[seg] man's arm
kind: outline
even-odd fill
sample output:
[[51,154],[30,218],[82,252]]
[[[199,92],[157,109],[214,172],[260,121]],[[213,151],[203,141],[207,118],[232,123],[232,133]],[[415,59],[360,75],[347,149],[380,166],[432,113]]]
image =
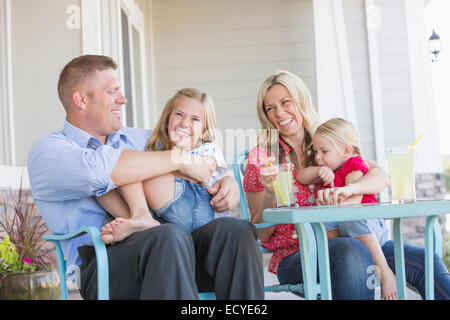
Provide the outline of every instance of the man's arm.
[[179,170],[183,174],[205,185],[209,182],[210,170],[198,157],[183,153],[171,151],[153,152],[148,152],[116,149],[109,146],[101,146],[95,150],[79,147],[69,141],[65,137],[55,135],[44,138],[33,145],[28,158],[28,167],[30,180],[33,190],[33,195],[36,199],[48,201],[62,201],[83,198],[93,196],[100,196],[117,187],[145,180],[149,178]]
[[145,180],[179,170],[181,174],[189,177],[203,185],[207,185],[210,175],[210,170],[200,158],[192,155],[175,150],[167,151],[145,152],[129,150],[124,150],[120,156],[110,175],[114,185],[121,186]]

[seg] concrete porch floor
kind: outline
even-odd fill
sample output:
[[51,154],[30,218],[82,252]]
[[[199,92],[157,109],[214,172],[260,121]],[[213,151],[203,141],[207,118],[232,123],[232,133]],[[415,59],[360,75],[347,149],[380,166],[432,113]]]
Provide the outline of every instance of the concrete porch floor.
[[[267,271],[271,255],[271,253],[267,254],[263,254],[264,274],[264,279],[265,285],[277,284],[278,282],[277,276]],[[288,292],[283,292],[277,293],[265,292],[265,300],[304,300],[304,299],[293,294]],[[412,290],[407,287],[407,300],[422,300],[419,294]],[[375,300],[380,300],[380,289],[378,286],[375,290]]]
[[[264,253],[263,255],[264,275],[264,279],[265,285],[277,284],[278,282],[277,276],[267,271],[268,269],[268,265],[270,260],[271,254]],[[285,292],[276,293],[272,293],[268,292],[269,293],[265,293],[265,299],[268,300],[305,300],[291,293]],[[407,294],[408,300],[421,300],[421,296],[414,291],[407,288]],[[77,290],[71,290],[69,294],[69,300],[81,300],[81,297]],[[375,299],[378,300],[380,299],[380,288],[378,287],[375,292]]]

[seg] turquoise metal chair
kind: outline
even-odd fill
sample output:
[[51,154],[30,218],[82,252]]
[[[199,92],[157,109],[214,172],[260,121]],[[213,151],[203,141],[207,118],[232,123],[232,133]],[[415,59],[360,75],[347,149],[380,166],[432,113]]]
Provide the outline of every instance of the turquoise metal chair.
[[90,237],[93,243],[96,255],[97,267],[98,295],[98,300],[109,300],[109,278],[108,263],[106,247],[100,236],[100,231],[95,227],[90,226],[86,227],[83,227],[71,233],[62,235],[48,234],[43,236],[44,240],[55,242],[58,264],[58,268],[60,280],[61,294],[61,300],[67,300],[68,296],[66,274],[67,266],[61,246],[60,241],[67,240],[78,237],[87,233]]
[[[108,261],[106,247],[100,236],[100,231],[95,227],[89,226],[87,227],[83,227],[71,233],[62,235],[51,234],[47,234],[43,236],[44,239],[55,243],[58,263],[58,270],[60,279],[61,297],[62,300],[68,300],[68,295],[66,275],[67,268],[60,242],[60,241],[72,239],[83,235],[87,233],[90,237],[93,243],[96,255],[97,268],[98,300],[109,300],[109,280]],[[203,293],[199,293],[199,300],[215,300],[216,298],[214,292],[205,292]]]
[[[302,237],[308,245],[308,249],[307,252],[302,251],[300,252],[302,256],[307,255],[309,256],[310,265],[307,266],[302,262],[306,259],[301,259],[303,274],[303,278],[305,278],[307,272],[310,275],[312,279],[317,279],[317,251],[315,235],[312,226],[309,224],[304,224],[298,232],[300,237],[299,241],[302,241]],[[233,171],[235,179],[238,183],[240,194],[240,206],[243,218],[248,221],[250,221],[248,211],[247,203],[242,183],[244,175],[246,163],[248,159],[248,151],[241,151],[234,156],[233,163]],[[305,288],[305,284],[301,283],[299,284],[287,284],[285,285],[277,284],[269,286],[265,286],[265,292],[289,292],[304,296]],[[316,282],[311,284],[313,294],[320,298],[320,284]],[[271,223],[263,223],[259,224],[254,224],[256,228],[265,228],[276,225]],[[260,246],[260,251],[263,253],[270,253],[271,251],[264,248],[258,239],[258,243]]]
[[[100,232],[97,227],[90,226],[86,227],[83,227],[71,233],[61,235],[51,234],[47,234],[43,236],[44,239],[55,243],[56,252],[57,254],[59,277],[60,277],[61,297],[62,300],[68,300],[68,295],[66,275],[67,268],[60,242],[60,241],[72,239],[83,235],[87,233],[90,237],[93,243],[96,255],[97,268],[98,300],[109,300],[109,279],[108,262],[106,246],[100,237]],[[203,293],[199,293],[199,300],[215,300],[216,298],[214,292],[205,292]]]

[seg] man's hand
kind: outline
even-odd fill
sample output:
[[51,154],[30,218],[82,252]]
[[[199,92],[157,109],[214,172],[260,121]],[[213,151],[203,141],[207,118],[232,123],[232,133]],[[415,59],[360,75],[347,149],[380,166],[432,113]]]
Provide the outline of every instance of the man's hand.
[[239,202],[239,188],[237,182],[231,176],[226,176],[220,180],[212,187],[207,190],[213,196],[210,203],[216,212],[225,212],[230,210],[234,208]]

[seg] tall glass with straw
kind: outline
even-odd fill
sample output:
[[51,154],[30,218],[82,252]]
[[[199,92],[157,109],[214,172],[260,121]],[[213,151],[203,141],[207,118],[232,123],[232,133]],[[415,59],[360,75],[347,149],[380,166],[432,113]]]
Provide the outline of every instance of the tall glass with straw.
[[277,202],[277,207],[290,207],[296,204],[296,200],[295,202],[294,187],[293,168],[293,164],[289,163],[279,164],[278,169],[277,179],[273,182],[273,186]]
[[391,202],[394,203],[416,202],[415,181],[415,146],[423,135],[422,133],[414,142],[412,146],[404,147],[390,148],[388,151],[388,157],[391,187]]
[[294,191],[293,163],[285,163],[277,165],[261,157],[261,162],[265,163],[260,174],[265,175],[271,175],[276,172],[277,179],[272,182],[273,189],[276,199],[277,207],[288,207],[295,206],[296,201]]

